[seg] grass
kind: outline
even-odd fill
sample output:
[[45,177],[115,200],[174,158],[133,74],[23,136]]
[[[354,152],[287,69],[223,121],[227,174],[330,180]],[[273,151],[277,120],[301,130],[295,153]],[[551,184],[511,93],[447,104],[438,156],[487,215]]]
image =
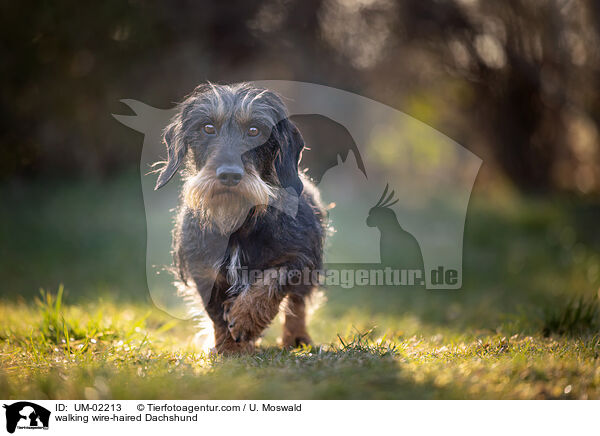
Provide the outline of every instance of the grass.
[[561,335],[580,335],[592,332],[597,331],[599,326],[598,321],[599,313],[598,298],[597,295],[588,299],[582,296],[578,298],[573,298],[565,307],[561,307],[557,309],[553,308],[546,312],[545,323],[543,330],[544,335],[548,336],[553,333]]
[[[282,350],[275,345],[275,331],[270,331],[258,354],[237,358],[216,357],[196,350],[190,340],[196,330],[191,322],[173,320],[161,312],[138,305],[125,305],[107,301],[88,305],[60,306],[60,300],[46,295],[36,307],[19,303],[5,304],[0,311],[1,365],[0,387],[3,398],[71,398],[94,399],[121,398],[184,398],[207,399],[245,398],[530,398],[598,398],[600,391],[600,371],[597,364],[600,337],[591,335],[584,338],[514,334],[508,337],[502,332],[461,333],[451,329],[432,330],[415,319],[398,320],[389,328],[363,328],[365,324],[384,320],[352,316],[336,320],[332,329],[326,319],[314,320],[313,332],[317,338],[334,337],[331,342],[289,351]],[[347,327],[358,322],[359,327]]]
[[[279,324],[268,330],[256,355],[228,358],[205,354],[194,346],[195,323],[172,318],[152,305],[144,288],[144,214],[135,174],[126,174],[114,180],[22,185],[0,191],[0,201],[13,206],[0,220],[0,398],[59,399],[185,398],[208,399],[245,398],[353,398],[357,399],[428,398],[600,398],[599,334],[597,292],[600,285],[600,230],[594,225],[598,204],[566,198],[525,198],[512,194],[474,193],[465,232],[464,289],[455,292],[403,291],[384,289],[329,289],[327,303],[316,312],[309,326],[316,345],[289,351],[278,348]],[[39,286],[52,291],[39,293]]]

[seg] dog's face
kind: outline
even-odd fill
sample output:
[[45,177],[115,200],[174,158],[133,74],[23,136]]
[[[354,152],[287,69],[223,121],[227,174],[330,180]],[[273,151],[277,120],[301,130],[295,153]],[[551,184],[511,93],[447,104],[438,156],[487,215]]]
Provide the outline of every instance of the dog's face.
[[199,212],[199,216],[221,233],[229,233],[243,222],[252,206],[258,214],[277,194],[279,188],[293,188],[299,196],[303,188],[298,173],[298,163],[304,144],[301,136],[296,128],[287,118],[287,112],[280,98],[272,92],[245,84],[227,86],[210,84],[198,87],[180,106],[179,112],[166,129],[163,137],[167,147],[168,159],[159,176],[156,189],[167,183],[173,176],[181,164],[185,161],[183,198],[187,206]]

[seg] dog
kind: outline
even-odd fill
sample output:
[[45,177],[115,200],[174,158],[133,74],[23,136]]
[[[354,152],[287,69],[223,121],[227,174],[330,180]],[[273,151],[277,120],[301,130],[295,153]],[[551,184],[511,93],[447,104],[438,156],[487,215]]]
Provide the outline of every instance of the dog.
[[[155,190],[161,188],[180,170],[184,181],[173,236],[173,269],[181,283],[200,297],[206,313],[213,324],[216,352],[224,354],[253,352],[257,340],[280,311],[281,304],[285,299],[285,313],[282,342],[288,348],[312,343],[306,327],[306,302],[315,289],[315,282],[281,280],[291,273],[320,271],[322,267],[326,214],[316,188],[298,167],[304,143],[301,133],[290,120],[282,99],[274,92],[247,84],[220,85],[208,83],[198,86],[178,107],[177,113],[163,132],[163,141],[167,149],[167,160],[160,169]],[[264,274],[250,274],[246,272],[260,272]]]

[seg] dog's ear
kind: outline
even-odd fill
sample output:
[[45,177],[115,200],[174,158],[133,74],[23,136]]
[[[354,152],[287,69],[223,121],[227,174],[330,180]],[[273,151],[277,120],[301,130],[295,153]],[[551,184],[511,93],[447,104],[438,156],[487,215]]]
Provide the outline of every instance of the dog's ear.
[[300,197],[303,190],[303,184],[299,176],[298,170],[298,166],[301,154],[304,147],[304,141],[298,129],[287,118],[278,123],[276,127],[278,135],[279,151],[277,158],[275,160],[275,167],[280,183],[283,188],[292,187]]
[[182,139],[179,131],[180,129],[180,122],[176,118],[165,130],[163,134],[163,141],[167,148],[167,160],[165,166],[160,170],[155,189],[157,190],[166,184],[174,175],[181,164],[185,156],[187,150],[187,146]]

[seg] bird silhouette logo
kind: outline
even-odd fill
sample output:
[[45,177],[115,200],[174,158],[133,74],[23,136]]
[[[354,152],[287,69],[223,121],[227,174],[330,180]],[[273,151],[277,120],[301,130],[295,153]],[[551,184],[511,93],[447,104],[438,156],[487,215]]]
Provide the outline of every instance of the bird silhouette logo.
[[376,227],[380,233],[380,257],[382,266],[391,267],[396,269],[413,270],[423,271],[423,258],[420,246],[416,238],[410,233],[403,229],[399,222],[396,214],[391,207],[400,201],[394,198],[395,192],[394,190],[388,193],[390,184],[386,184],[384,191],[375,206],[370,209],[366,222],[367,226],[372,227]]

